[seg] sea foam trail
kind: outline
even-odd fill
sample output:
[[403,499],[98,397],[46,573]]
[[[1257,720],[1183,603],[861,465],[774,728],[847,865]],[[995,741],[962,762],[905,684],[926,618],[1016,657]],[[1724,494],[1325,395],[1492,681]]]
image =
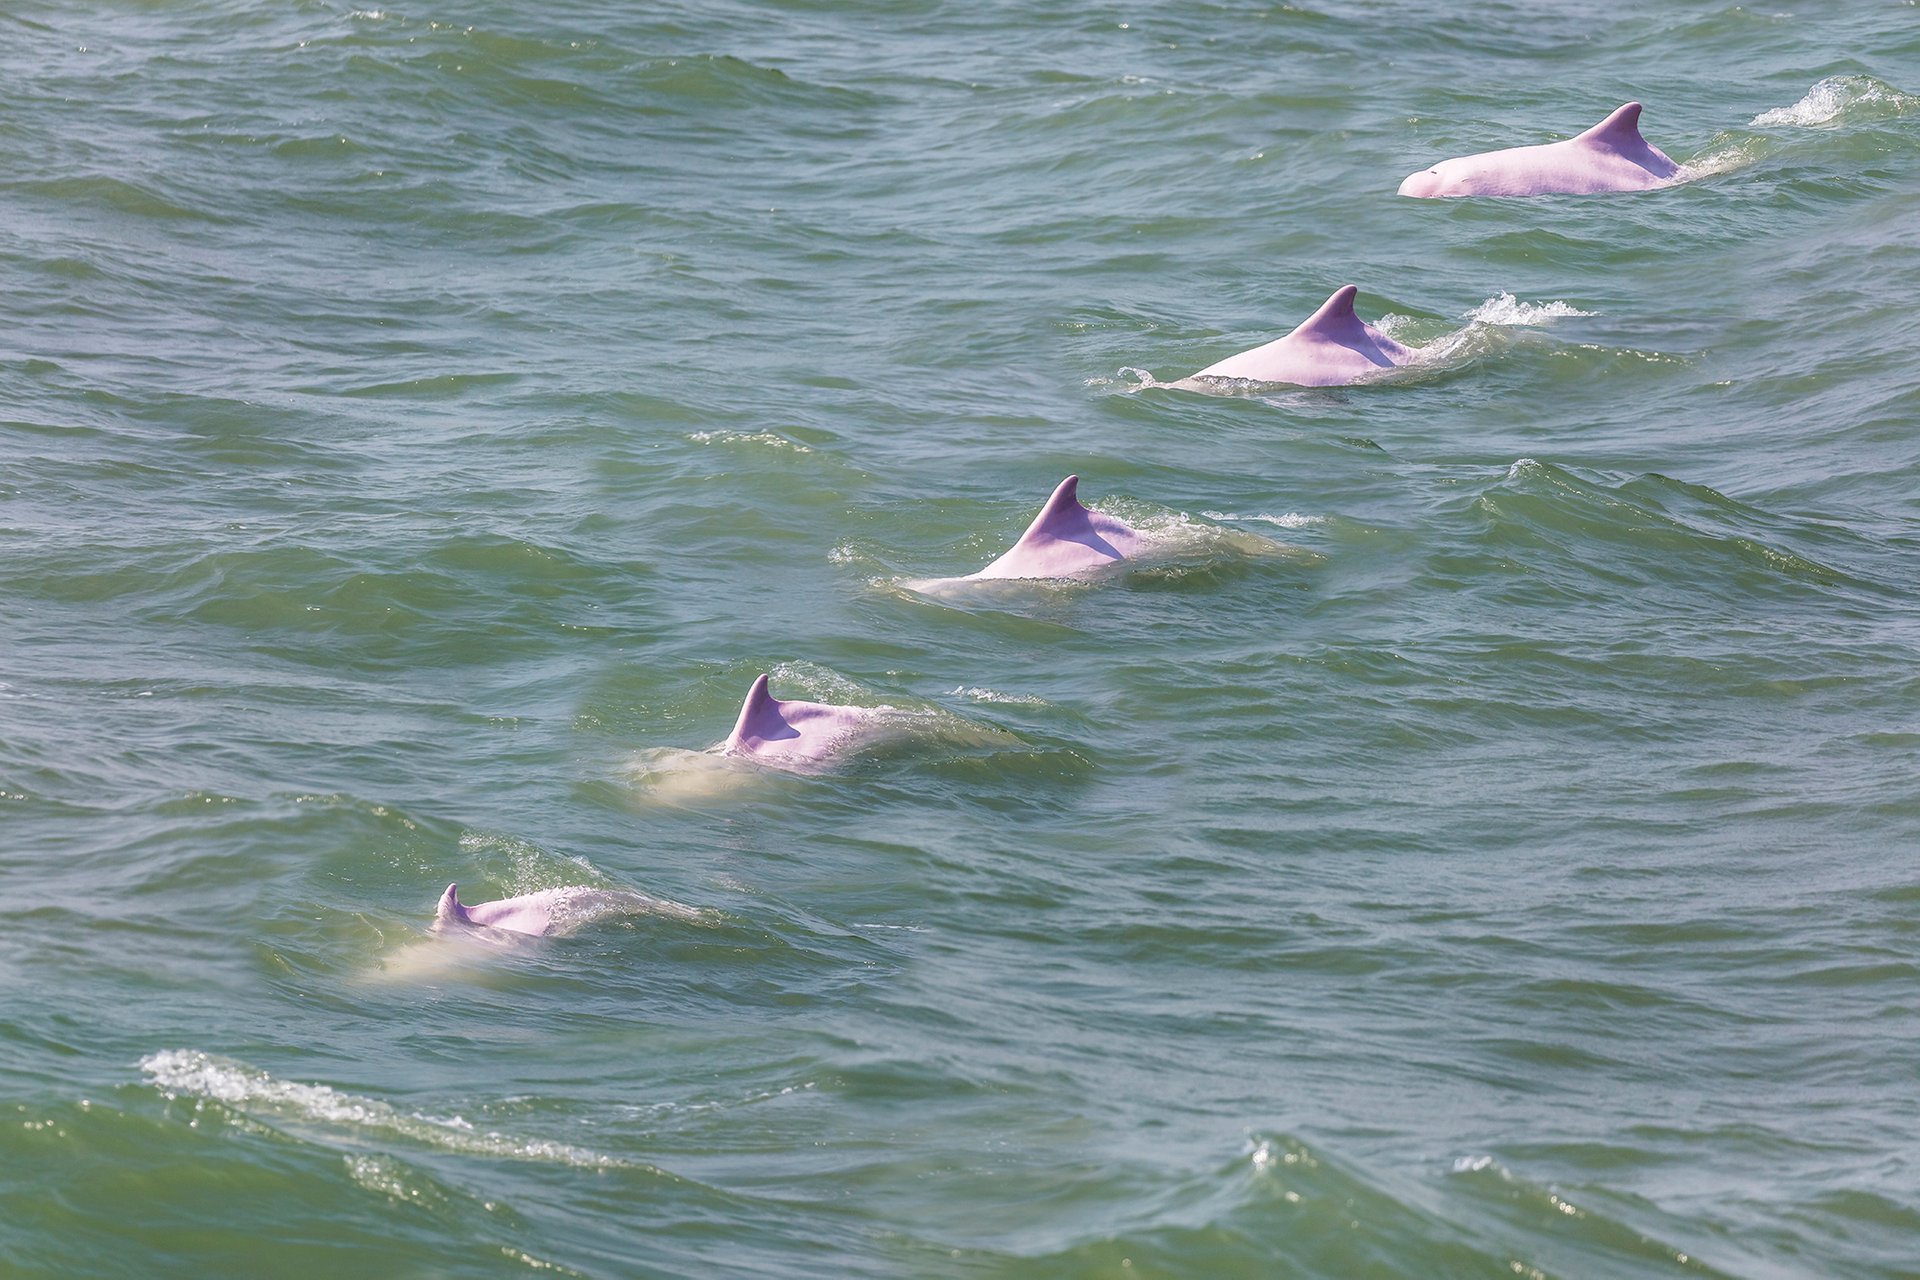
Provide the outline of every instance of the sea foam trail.
[[401,1139],[455,1153],[527,1161],[557,1163],[583,1168],[641,1168],[648,1167],[570,1144],[483,1131],[461,1116],[437,1117],[399,1111],[388,1103],[319,1085],[280,1080],[238,1062],[197,1050],[167,1049],[146,1056],[138,1065],[170,1099],[185,1097],[217,1102],[256,1120],[333,1129]]

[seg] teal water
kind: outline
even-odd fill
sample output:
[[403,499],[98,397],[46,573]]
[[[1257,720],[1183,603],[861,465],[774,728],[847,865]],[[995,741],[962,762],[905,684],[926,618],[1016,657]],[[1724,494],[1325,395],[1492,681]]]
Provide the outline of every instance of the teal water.
[[[1920,28],[1909,5],[1193,5],[1097,10],[1059,3],[263,4],[17,5],[0,18],[0,558],[0,1269],[17,1276],[1903,1276],[1920,1274],[1920,451]],[[1442,203],[1395,199],[1399,179],[1443,156],[1570,136],[1629,98],[1694,181],[1640,197]],[[1181,537],[1181,554],[1101,585],[934,599],[900,584],[980,568],[1070,471],[1096,505]],[[1283,332],[1350,280],[1367,315],[1450,358],[1378,386],[1206,396],[1158,385]],[[928,730],[821,777],[701,769],[758,671],[778,692],[924,711]],[[434,899],[454,879],[469,901],[573,883],[635,890],[690,906],[479,958],[428,939]]]

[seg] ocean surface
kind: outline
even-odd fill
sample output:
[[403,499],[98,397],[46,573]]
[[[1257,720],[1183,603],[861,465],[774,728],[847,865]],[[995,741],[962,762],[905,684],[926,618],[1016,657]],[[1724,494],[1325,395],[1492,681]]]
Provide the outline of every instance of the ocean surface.
[[[1920,8],[1891,3],[1066,4],[1063,0],[772,0],[28,3],[0,13],[0,1263],[6,1277],[1897,1277],[1920,1272]],[[1400,178],[1445,156],[1569,137],[1631,98],[1688,181],[1637,196],[1461,201],[1397,199]],[[1382,382],[1338,390],[1164,385],[1287,330],[1350,281],[1361,312],[1427,357]],[[1164,553],[1095,582],[932,592],[1004,551],[1067,473],[1090,502],[1155,534]],[[910,731],[817,775],[760,770],[711,755],[761,671],[777,695],[900,707]],[[636,892],[644,908],[516,947],[466,946],[428,931],[449,881],[471,902],[566,885]]]

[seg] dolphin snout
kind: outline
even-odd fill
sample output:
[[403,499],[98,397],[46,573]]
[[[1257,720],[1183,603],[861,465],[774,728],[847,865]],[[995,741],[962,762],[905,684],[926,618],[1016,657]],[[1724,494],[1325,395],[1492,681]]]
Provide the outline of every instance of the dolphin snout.
[[1420,198],[1427,198],[1439,196],[1443,182],[1437,168],[1415,173],[1407,177],[1398,189],[1398,195]]

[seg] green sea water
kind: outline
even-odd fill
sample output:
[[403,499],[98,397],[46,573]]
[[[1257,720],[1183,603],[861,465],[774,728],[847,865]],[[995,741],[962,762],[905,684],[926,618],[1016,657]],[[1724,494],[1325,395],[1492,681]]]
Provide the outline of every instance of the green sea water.
[[[872,3],[134,0],[9,6],[0,23],[0,1265],[4,1276],[1893,1277],[1920,1271],[1920,9],[1898,3],[1238,4]],[[1642,196],[1445,202],[1397,199],[1400,178],[1442,157],[1571,136],[1628,99],[1691,180]],[[1444,359],[1366,387],[1207,395],[1161,385],[1285,331],[1349,281],[1365,316]],[[1092,503],[1162,535],[1173,552],[1107,581],[954,596],[905,584],[974,571],[1005,548],[1068,472]],[[917,732],[813,777],[727,767],[709,756],[760,671],[778,694],[910,709]],[[634,890],[687,907],[480,953],[428,935],[435,898],[456,879],[469,902],[567,884]]]

